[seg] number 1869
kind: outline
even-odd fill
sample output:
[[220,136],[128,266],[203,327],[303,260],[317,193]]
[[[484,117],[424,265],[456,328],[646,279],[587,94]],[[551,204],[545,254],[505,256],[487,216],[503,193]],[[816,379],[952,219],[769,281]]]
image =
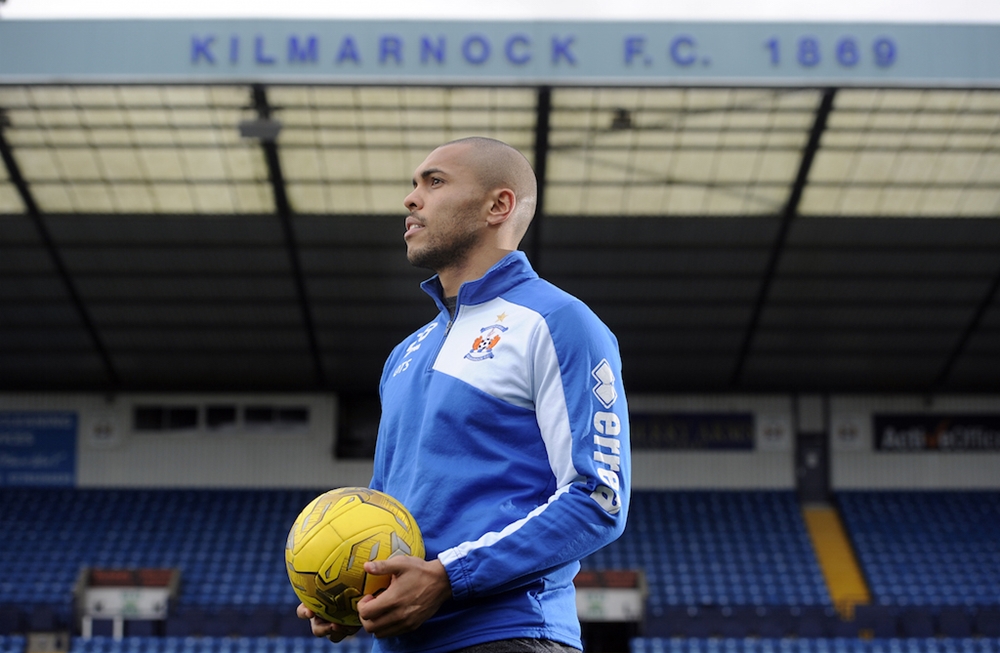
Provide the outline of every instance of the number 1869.
[[[839,39],[836,43],[832,53],[834,60],[841,66],[849,68],[859,65],[866,56],[870,56],[876,66],[886,68],[892,66],[896,59],[897,51],[895,42],[889,37],[879,37],[872,42],[869,51],[865,54],[863,47],[854,37],[847,36]],[[794,47],[794,59],[800,66],[808,68],[814,67],[822,62],[825,54],[818,39],[811,36],[804,36],[797,40]],[[778,38],[771,38],[763,44],[769,53],[771,66],[779,66],[782,62],[782,48]]]

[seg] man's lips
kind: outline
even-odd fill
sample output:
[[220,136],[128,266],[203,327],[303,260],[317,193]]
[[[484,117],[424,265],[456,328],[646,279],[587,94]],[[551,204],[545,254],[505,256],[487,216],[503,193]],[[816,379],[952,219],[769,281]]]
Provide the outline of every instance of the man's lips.
[[406,217],[405,225],[405,229],[404,238],[424,228],[424,225],[416,218],[412,216]]

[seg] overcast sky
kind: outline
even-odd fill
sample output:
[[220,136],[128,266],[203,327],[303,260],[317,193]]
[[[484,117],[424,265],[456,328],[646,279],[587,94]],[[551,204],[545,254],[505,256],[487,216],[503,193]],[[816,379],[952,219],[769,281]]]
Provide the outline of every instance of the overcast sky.
[[0,6],[0,19],[114,18],[300,18],[451,19],[530,20],[534,19],[651,20],[818,21],[873,22],[1000,23],[1000,0],[599,0],[436,0],[430,3],[416,0],[281,0],[277,2],[249,2],[245,0],[166,0],[159,2],[146,2],[142,0],[8,0]]

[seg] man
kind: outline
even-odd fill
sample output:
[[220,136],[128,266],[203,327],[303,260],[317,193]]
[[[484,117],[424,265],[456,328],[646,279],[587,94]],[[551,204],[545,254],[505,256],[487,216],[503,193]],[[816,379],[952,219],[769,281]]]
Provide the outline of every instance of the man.
[[[403,201],[409,212],[404,236],[409,262],[437,273],[421,286],[438,305],[439,315],[399,344],[387,360],[380,385],[382,411],[371,486],[397,498],[412,511],[424,536],[428,560],[403,556],[364,565],[369,574],[392,575],[390,586],[376,597],[366,596],[357,605],[363,627],[375,636],[375,651],[390,653],[481,653],[558,652],[582,648],[573,584],[580,559],[617,538],[625,527],[629,494],[630,462],[626,403],[620,376],[620,358],[615,337],[583,303],[537,277],[518,247],[535,212],[536,180],[527,159],[509,145],[490,139],[470,137],[435,148],[414,173],[413,190]],[[324,622],[299,605],[298,616],[312,620],[313,634],[339,641],[355,630]]]

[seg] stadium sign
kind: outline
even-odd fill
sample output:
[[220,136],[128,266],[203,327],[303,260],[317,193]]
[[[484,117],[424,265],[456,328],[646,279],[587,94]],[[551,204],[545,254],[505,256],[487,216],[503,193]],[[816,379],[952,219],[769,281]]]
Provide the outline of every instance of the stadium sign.
[[75,412],[11,411],[0,413],[0,487],[41,487],[45,486],[68,487],[75,485],[76,471],[77,416]]
[[1000,451],[1000,415],[978,414],[954,415],[926,414],[875,414],[873,418],[875,435],[874,442],[876,450],[894,452],[921,452],[925,451],[958,452]]
[[279,20],[245,19],[169,20],[0,20],[0,82],[226,82],[474,84],[633,85],[707,84],[726,85],[951,85],[1000,86],[1000,25],[835,23],[561,21]]
[[629,416],[631,445],[635,449],[688,450],[754,450],[755,436],[754,415],[750,413],[644,413],[634,412]]

